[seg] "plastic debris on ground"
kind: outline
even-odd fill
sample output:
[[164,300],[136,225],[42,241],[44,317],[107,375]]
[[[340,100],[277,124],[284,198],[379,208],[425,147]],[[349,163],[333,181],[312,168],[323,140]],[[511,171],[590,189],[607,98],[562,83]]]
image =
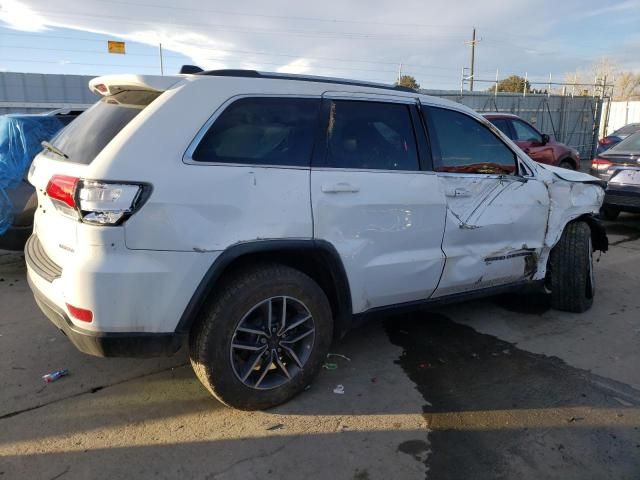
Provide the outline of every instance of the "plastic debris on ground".
[[348,357],[342,354],[334,353],[328,353],[327,356],[327,358],[332,357],[337,357],[342,358],[348,361],[350,361],[352,360]]
[[339,366],[335,363],[333,363],[325,362],[322,366],[322,368],[329,370],[336,370],[338,367]]
[[2,115],[0,119],[0,236],[11,226],[13,219],[13,206],[8,191],[17,187],[24,178],[35,155],[42,150],[41,141],[50,139],[65,126],[60,119],[54,116],[38,115]]
[[69,373],[68,369],[62,369],[47,374],[42,377],[45,382],[47,383],[51,383],[61,378],[61,377],[69,375]]
[[284,424],[280,423],[267,428],[266,430],[270,431],[277,430],[284,428]]
[[340,384],[333,389],[333,393],[338,394],[344,394],[345,392],[344,386]]

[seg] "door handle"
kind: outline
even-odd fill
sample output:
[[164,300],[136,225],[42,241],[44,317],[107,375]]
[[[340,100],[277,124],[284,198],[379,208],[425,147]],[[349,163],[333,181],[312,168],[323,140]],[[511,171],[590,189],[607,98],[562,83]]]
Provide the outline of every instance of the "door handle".
[[471,192],[465,189],[461,188],[457,188],[455,189],[451,189],[446,191],[445,195],[448,197],[467,197],[471,196]]
[[360,191],[359,187],[350,183],[346,182],[340,182],[333,184],[329,185],[323,184],[320,190],[325,193],[355,193]]

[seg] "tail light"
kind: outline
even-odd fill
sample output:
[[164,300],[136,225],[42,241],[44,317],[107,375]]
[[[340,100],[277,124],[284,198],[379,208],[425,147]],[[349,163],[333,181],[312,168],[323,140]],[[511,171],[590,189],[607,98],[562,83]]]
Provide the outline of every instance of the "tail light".
[[613,163],[611,161],[599,158],[594,158],[592,161],[592,169],[599,171],[606,171]]
[[66,303],[67,308],[69,312],[73,317],[77,319],[88,323],[92,322],[93,318],[93,314],[91,310],[83,309]]
[[46,192],[57,210],[66,215],[80,220],[85,223],[100,225],[118,225],[125,220],[141,206],[144,192],[148,188],[141,184],[127,183],[115,183],[92,180],[86,180],[68,176],[54,175],[47,185]]

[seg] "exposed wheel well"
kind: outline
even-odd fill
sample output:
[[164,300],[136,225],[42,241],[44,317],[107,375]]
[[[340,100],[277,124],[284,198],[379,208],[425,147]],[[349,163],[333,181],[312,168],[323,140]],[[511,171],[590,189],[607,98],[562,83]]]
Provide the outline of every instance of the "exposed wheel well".
[[199,315],[201,309],[217,284],[236,271],[249,265],[266,262],[282,264],[301,271],[313,279],[325,293],[330,303],[334,320],[334,336],[341,337],[350,327],[352,316],[352,306],[349,286],[345,271],[338,254],[331,245],[312,241],[298,241],[285,242],[280,246],[277,241],[265,241],[230,248],[219,257],[204,278],[185,311],[176,330],[187,333]]

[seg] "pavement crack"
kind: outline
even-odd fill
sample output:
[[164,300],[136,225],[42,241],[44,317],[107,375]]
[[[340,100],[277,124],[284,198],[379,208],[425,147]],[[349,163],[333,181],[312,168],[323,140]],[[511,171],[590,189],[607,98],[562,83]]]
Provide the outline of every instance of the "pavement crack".
[[153,372],[148,373],[134,377],[125,379],[108,385],[98,386],[61,398],[52,400],[41,404],[0,415],[0,420],[8,419],[9,418],[55,404],[88,394],[93,394],[99,391],[128,382],[143,378],[186,366],[187,363],[177,365]]

